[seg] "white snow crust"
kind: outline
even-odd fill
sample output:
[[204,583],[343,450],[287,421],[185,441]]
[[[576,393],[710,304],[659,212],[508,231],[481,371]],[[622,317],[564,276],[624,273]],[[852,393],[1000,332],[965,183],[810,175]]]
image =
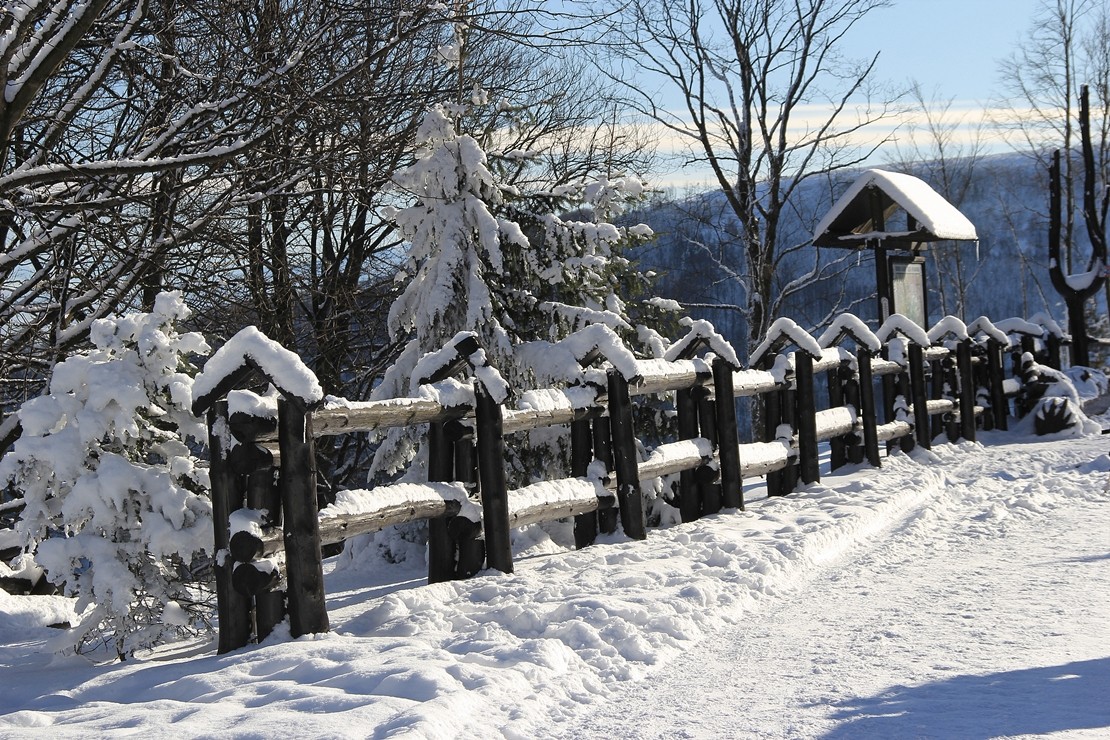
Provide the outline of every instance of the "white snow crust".
[[208,359],[203,370],[194,380],[192,391],[194,400],[211,392],[225,378],[243,367],[246,357],[258,365],[281,391],[293,395],[307,404],[312,404],[321,401],[325,395],[315,375],[303,362],[298,355],[265,336],[256,326],[248,326],[237,333]]
[[275,731],[309,737],[664,737],[824,738],[1101,736],[1110,728],[1110,706],[1105,702],[1110,638],[1110,542],[1105,525],[1110,461],[1103,435],[1042,439],[994,431],[981,444],[963,443],[884,458],[882,469],[852,468],[774,500],[749,486],[746,509],[650,531],[642,543],[604,534],[590,549],[557,552],[538,546],[537,535],[520,536],[515,575],[487,573],[469,580],[420,586],[424,563],[393,565],[370,556],[325,573],[333,632],[291,640],[284,625],[261,645],[217,657],[213,642],[183,643],[109,667],[50,657],[51,623],[78,618],[67,598],[0,596],[0,662],[6,677],[0,733],[8,737],[154,735],[223,737],[271,736]]

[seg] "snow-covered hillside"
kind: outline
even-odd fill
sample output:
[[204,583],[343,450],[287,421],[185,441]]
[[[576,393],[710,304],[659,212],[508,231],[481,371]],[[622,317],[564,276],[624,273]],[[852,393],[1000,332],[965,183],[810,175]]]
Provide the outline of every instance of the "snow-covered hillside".
[[466,581],[423,586],[420,566],[388,565],[373,543],[333,564],[326,579],[333,632],[292,641],[278,633],[259,646],[217,657],[212,643],[177,645],[128,663],[99,667],[49,656],[50,624],[69,619],[69,602],[57,597],[0,597],[0,661],[5,673],[0,735],[19,737],[173,733],[179,736],[505,737],[964,737],[1062,732],[1091,737],[1110,731],[1105,685],[1110,676],[1110,526],[1110,442],[1101,435],[1045,441],[1011,432],[983,434],[985,442],[935,446],[934,451],[889,457],[882,469],[852,468],[785,498],[761,499],[757,484],[749,490],[749,508],[650,532],[646,543],[611,538],[580,552],[564,552],[536,529],[518,532],[516,575],[491,573]]
[[[1015,154],[987,156],[975,163],[965,189],[952,201],[976,227],[980,242],[930,244],[927,280],[931,321],[952,313],[969,322],[982,314],[994,318],[1027,317],[1044,310],[1060,321],[1067,319],[1062,301],[1049,284],[1047,242],[1048,178],[1031,157]],[[658,241],[638,254],[643,267],[662,274],[662,295],[689,304],[744,305],[744,290],[731,271],[740,271],[726,246],[735,230],[722,195],[709,193],[667,202],[639,216],[658,233]],[[783,313],[804,324],[817,324],[832,311],[837,302],[866,319],[874,316],[875,271],[870,254],[824,248],[819,259],[826,263],[837,259],[841,263],[831,278],[818,282],[789,301]],[[858,173],[842,172],[831,182],[817,177],[802,184],[781,225],[782,245],[793,250],[776,280],[782,286],[813,267],[818,252],[808,245],[816,224]],[[692,313],[709,319],[737,346],[743,346],[744,326],[738,311],[695,308]],[[912,172],[939,190],[943,190],[929,163],[918,165]],[[1088,248],[1080,217],[1076,227],[1077,247],[1083,255]],[[714,260],[724,257],[725,268],[714,266]],[[948,163],[958,171],[964,164]]]

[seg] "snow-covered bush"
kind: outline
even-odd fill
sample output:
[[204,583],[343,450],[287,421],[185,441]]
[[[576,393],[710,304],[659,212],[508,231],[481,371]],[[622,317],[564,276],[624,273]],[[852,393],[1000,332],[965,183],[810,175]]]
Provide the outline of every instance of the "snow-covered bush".
[[77,611],[86,610],[69,643],[78,651],[110,642],[121,659],[162,639],[201,627],[208,610],[192,569],[211,536],[211,507],[207,495],[207,470],[197,466],[188,443],[204,439],[205,425],[190,413],[193,368],[188,357],[210,351],[201,334],[179,332],[174,326],[190,314],[179,293],[162,293],[152,311],[96,321],[90,334],[94,349],[71,356],[55,367],[48,394],[25,403],[19,412],[24,435],[0,462],[0,483],[10,483],[23,493],[26,507],[17,526],[25,548],[47,572],[48,578],[78,600]]

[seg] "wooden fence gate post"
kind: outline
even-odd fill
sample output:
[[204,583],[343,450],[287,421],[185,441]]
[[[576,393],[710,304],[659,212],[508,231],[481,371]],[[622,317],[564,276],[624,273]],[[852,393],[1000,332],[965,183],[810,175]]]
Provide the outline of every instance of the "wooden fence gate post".
[[228,405],[225,399],[211,405],[207,415],[209,449],[211,458],[209,474],[212,493],[215,567],[219,624],[218,653],[222,654],[245,646],[249,643],[252,631],[250,598],[236,590],[232,583],[233,560],[230,554],[230,514],[243,507],[243,497],[238,485],[237,477],[230,468],[225,441],[231,438],[228,420]]
[[288,594],[291,635],[296,638],[306,634],[328,632],[329,626],[323,583],[321,545],[319,532],[314,451],[310,417],[301,405],[281,398],[278,403],[278,429],[280,449],[280,484],[284,518],[283,526],[288,582]]
[[915,343],[910,342],[907,352],[914,419],[914,428],[916,435],[917,443],[926,449],[931,449],[931,426],[928,411],[925,377],[925,369],[923,348]]

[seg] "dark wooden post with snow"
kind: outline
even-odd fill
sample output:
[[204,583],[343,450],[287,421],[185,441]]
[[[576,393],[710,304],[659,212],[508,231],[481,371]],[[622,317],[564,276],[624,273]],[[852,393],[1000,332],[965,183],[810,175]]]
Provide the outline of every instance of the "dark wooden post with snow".
[[[591,431],[595,458],[604,464],[608,472],[615,472],[611,424],[609,416],[597,417],[593,421]],[[601,534],[612,534],[616,531],[619,512],[615,506],[597,511],[598,525]]]
[[[571,476],[576,477],[583,477],[587,475],[588,469],[594,455],[590,419],[576,419],[571,422]],[[590,545],[595,541],[598,531],[598,512],[594,511],[574,516],[573,526],[576,549],[581,549]]]
[[289,399],[280,399],[278,403],[278,431],[280,450],[280,469],[279,486],[283,508],[283,527],[288,583],[290,628],[292,637],[329,631],[329,622],[325,602],[316,489],[315,457],[310,418],[302,405]]
[[[858,398],[858,390],[855,379],[848,362],[843,359],[838,366],[826,373],[827,388],[829,408],[838,408],[852,405],[858,414],[859,409]],[[844,437],[839,437],[830,438],[830,469],[835,470],[846,464],[848,460],[848,448],[860,446],[852,443]],[[850,394],[852,401],[847,400]]]
[[504,469],[505,451],[502,427],[503,423],[501,406],[493,397],[482,381],[476,380],[474,384],[475,396],[476,435],[487,566],[506,573],[513,573],[513,567],[510,535],[507,482]]
[[814,373],[814,358],[807,352],[800,349],[794,353],[795,365],[796,404],[797,408],[795,416],[798,440],[799,475],[803,483],[809,484],[820,481],[816,421],[816,407]]
[[860,416],[862,425],[864,453],[870,465],[877,467],[881,467],[881,460],[879,451],[877,429],[877,412],[874,391],[871,354],[862,345],[856,352],[857,364],[859,404],[857,410]]
[[[433,518],[428,521],[428,583],[436,583],[450,580],[455,577],[457,554],[456,544],[448,530],[448,524],[445,518]],[[429,424],[428,438],[428,481],[433,482],[452,481],[455,477],[455,462],[454,445],[447,435],[444,421],[434,421]]]
[[734,368],[722,358],[718,357],[713,360],[713,371],[716,400],[717,426],[721,491],[721,503],[724,508],[744,509],[739,451],[739,437],[737,427],[733,375]]
[[[675,390],[675,399],[679,439],[684,440],[696,439],[699,435],[697,407],[693,387]],[[701,493],[696,483],[694,469],[680,471],[679,494],[679,509],[682,522],[691,522],[700,518],[702,510]]]
[[910,385],[916,442],[926,449],[931,449],[931,433],[925,377],[925,365],[922,347],[915,342],[909,342],[907,352],[909,371]]
[[[708,441],[715,453],[719,451],[716,404],[712,390],[705,386],[695,386],[693,390],[697,408],[699,432],[700,436]],[[707,464],[703,464],[694,470],[702,506],[702,515],[717,514],[722,509],[722,498],[721,487],[718,481],[719,469]]]
[[956,351],[956,362],[959,381],[960,434],[963,439],[971,441],[976,441],[975,387],[970,339],[964,339],[958,343]]
[[207,414],[210,467],[209,472],[213,509],[215,568],[219,624],[218,653],[224,653],[246,646],[251,640],[251,599],[235,589],[232,580],[234,562],[230,553],[230,514],[243,507],[243,500],[236,476],[228,462],[229,449],[225,449],[225,441],[231,437],[228,423],[228,405],[224,399],[210,405]]
[[1005,391],[1004,380],[1003,344],[991,337],[987,342],[987,358],[992,412],[995,428],[1002,430],[1008,430],[1008,402]]
[[646,536],[642,497],[638,469],[638,458],[634,433],[632,407],[627,381],[616,369],[609,369],[607,373],[609,415],[613,448],[613,458],[617,480],[617,497],[621,522],[625,534],[632,539],[644,540]]

